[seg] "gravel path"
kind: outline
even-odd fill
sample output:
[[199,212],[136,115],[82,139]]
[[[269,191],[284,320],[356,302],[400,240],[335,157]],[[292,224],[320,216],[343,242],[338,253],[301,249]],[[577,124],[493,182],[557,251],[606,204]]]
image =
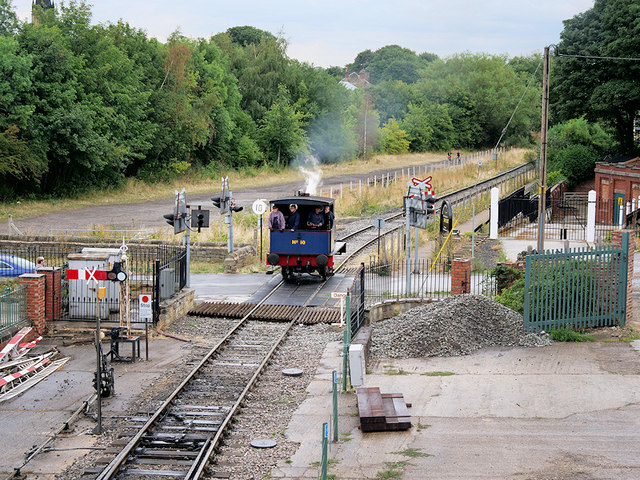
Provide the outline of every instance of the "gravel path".
[[466,355],[480,348],[494,346],[544,346],[550,344],[547,334],[526,334],[524,330],[523,317],[519,314],[482,295],[457,295],[423,306],[412,309],[396,317],[374,324],[372,337],[371,354],[376,357],[415,358],[430,356],[447,356]]

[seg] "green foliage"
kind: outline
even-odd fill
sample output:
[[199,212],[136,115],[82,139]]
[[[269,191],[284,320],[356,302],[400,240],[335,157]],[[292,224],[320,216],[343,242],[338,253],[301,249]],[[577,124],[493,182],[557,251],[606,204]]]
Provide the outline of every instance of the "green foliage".
[[524,295],[525,279],[523,277],[517,279],[508,287],[503,290],[495,297],[495,301],[508,308],[522,314],[524,313]]
[[390,154],[401,154],[409,151],[409,141],[407,140],[408,134],[403,130],[399,126],[395,119],[390,119],[383,127],[380,132],[381,139],[380,140],[380,148],[382,152]]
[[566,178],[569,186],[574,186],[582,180],[592,178],[594,172],[595,164],[600,158],[596,150],[591,147],[580,145],[572,145],[554,153],[553,156],[549,156],[548,163],[548,169],[560,172]]
[[[619,60],[589,60],[584,58],[560,57],[554,61],[553,73],[555,80],[552,84],[552,117],[564,122],[583,114],[590,122],[601,121],[615,129],[617,139],[625,152],[633,150],[633,122],[640,105],[640,85],[637,80],[640,75],[640,63]],[[562,55],[636,57],[640,47],[640,24],[637,20],[640,16],[640,4],[635,0],[616,0],[612,1],[596,1],[592,8],[565,21],[557,51]]]
[[[416,53],[397,44],[360,52],[349,67],[351,72],[366,69],[374,86],[351,91],[338,84],[345,71],[340,67],[324,69],[288,58],[286,39],[251,26],[236,26],[207,39],[191,39],[176,31],[163,43],[147,37],[146,33],[123,22],[92,25],[91,6],[84,1],[63,2],[55,9],[36,9],[37,24],[18,21],[11,0],[0,0],[0,197],[73,195],[88,189],[118,186],[131,177],[161,182],[182,175],[213,175],[228,169],[260,169],[266,165],[280,168],[299,155],[312,154],[327,164],[372,154],[379,147],[388,153],[482,147],[494,143],[520,95],[535,58],[507,60],[502,57],[465,54],[442,60],[430,53]],[[540,120],[527,95],[507,134],[507,142],[522,142]],[[364,197],[361,210],[372,210]],[[539,100],[539,90],[530,93]]]
[[564,181],[566,182],[568,180],[567,176],[562,173],[563,172],[559,170],[555,170],[547,173],[547,182],[546,184],[548,188],[552,187],[557,184]]
[[576,332],[571,330],[565,329],[555,329],[548,332],[551,340],[559,342],[592,342],[597,340],[592,336],[586,335],[580,332]]
[[555,173],[555,178],[547,178],[551,180],[565,179],[570,186],[574,186],[581,181],[593,177],[595,162],[601,160],[605,152],[610,151],[614,148],[615,142],[613,138],[603,130],[599,124],[591,124],[584,118],[577,118],[557,125],[551,128],[548,133],[548,171]]
[[269,162],[276,166],[286,165],[298,155],[304,155],[308,150],[308,141],[303,128],[304,115],[300,112],[290,103],[286,89],[281,84],[279,97],[260,122],[260,142]]
[[433,54],[426,54],[418,55],[409,49],[396,45],[387,45],[373,52],[366,50],[358,54],[352,64],[348,65],[349,70],[357,72],[365,68],[370,74],[372,84],[388,81],[399,81],[409,84],[414,83],[420,79],[420,70],[438,57]]
[[0,36],[12,35],[16,31],[18,24],[18,19],[12,5],[12,0],[0,0]]

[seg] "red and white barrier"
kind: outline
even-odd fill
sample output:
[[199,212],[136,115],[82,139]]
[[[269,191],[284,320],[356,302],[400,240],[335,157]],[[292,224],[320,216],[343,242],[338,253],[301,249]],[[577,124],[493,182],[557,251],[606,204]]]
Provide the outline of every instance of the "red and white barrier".
[[0,353],[0,362],[7,361],[8,359],[8,355],[17,347],[19,343],[32,329],[32,327],[24,327],[7,343]]

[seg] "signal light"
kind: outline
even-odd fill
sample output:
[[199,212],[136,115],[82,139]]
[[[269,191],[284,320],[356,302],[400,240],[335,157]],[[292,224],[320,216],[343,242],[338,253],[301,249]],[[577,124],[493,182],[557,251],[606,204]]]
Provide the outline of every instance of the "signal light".
[[187,213],[182,213],[177,216],[172,213],[168,214],[163,215],[163,216],[168,224],[174,226],[174,235],[185,231],[187,227],[185,219]]
[[438,200],[435,196],[431,195],[427,195],[425,196],[426,208],[426,213],[427,215],[431,215],[435,213],[435,204]]
[[214,206],[218,208],[221,208],[221,204],[223,201],[221,197],[220,196],[216,196],[211,198],[212,201]]
[[107,280],[121,282],[126,280],[127,276],[126,272],[122,270],[121,266],[121,262],[114,262],[112,269],[106,272]]
[[232,212],[239,212],[243,210],[243,207],[241,206],[237,206],[235,202],[234,201],[231,205],[231,208],[230,208]]
[[172,213],[168,214],[163,215],[163,217],[169,225],[174,226],[175,218],[174,214]]

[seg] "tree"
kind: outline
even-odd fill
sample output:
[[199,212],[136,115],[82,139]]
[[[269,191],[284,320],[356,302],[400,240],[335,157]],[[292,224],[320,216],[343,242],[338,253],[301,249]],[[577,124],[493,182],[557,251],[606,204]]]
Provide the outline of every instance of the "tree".
[[548,133],[548,175],[566,179],[570,186],[574,186],[581,181],[593,177],[595,162],[600,161],[605,154],[615,148],[615,140],[597,124],[591,124],[583,117],[553,126]]
[[280,86],[277,100],[267,112],[261,121],[259,131],[261,148],[271,163],[277,166],[285,166],[298,155],[305,155],[308,150],[308,141],[303,127],[304,117],[289,101],[288,94],[284,86]]
[[383,152],[390,154],[400,154],[408,152],[410,143],[407,138],[409,134],[400,128],[400,127],[395,119],[391,119],[382,127],[380,134],[381,138],[380,143],[380,147]]
[[259,45],[262,40],[276,40],[275,36],[269,32],[250,26],[240,26],[227,29],[226,33],[230,36],[232,42],[242,47],[246,47],[252,44],[255,45]]
[[16,14],[13,8],[12,0],[0,0],[0,36],[9,36],[13,35],[16,31],[18,24],[18,19]]
[[559,57],[552,68],[552,117],[559,121],[565,121],[583,114],[590,121],[601,120],[615,129],[617,138],[624,150],[630,152],[633,148],[633,123],[640,106],[640,62],[623,60],[587,58],[582,57],[637,57],[640,50],[640,4],[635,0],[596,0],[592,9],[565,21],[557,51],[561,55],[575,55],[580,57]]

